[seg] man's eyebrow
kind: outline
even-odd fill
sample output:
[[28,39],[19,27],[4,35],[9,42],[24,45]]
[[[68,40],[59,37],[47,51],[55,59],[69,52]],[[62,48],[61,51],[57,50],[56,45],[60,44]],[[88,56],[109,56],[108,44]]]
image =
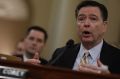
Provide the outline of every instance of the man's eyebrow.
[[[85,16],[85,14],[80,14],[77,16]],[[90,14],[90,16],[97,16],[94,14]]]
[[83,14],[79,14],[78,17],[81,16],[86,16]]
[[90,16],[94,16],[97,17],[95,14],[90,14]]

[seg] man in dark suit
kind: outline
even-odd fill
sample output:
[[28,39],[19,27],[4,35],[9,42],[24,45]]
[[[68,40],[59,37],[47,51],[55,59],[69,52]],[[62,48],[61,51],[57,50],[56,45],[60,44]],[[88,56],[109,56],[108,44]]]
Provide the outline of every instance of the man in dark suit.
[[96,73],[120,73],[120,49],[114,47],[110,45],[103,40],[104,33],[106,32],[107,28],[107,23],[108,13],[107,9],[104,5],[99,3],[95,1],[90,0],[86,0],[80,3],[79,3],[75,11],[77,28],[78,32],[78,35],[81,41],[81,43],[77,44],[71,44],[71,43],[66,45],[65,47],[56,49],[55,53],[53,55],[52,59],[51,59],[49,64],[60,67],[73,69],[73,70],[89,72]]
[[[47,61],[44,59],[40,57],[40,53],[41,53],[44,47],[48,37],[47,33],[42,27],[38,26],[30,26],[32,27],[28,28],[26,35],[23,41],[22,42],[22,47],[21,49],[21,45],[17,47],[20,47],[17,49],[20,49],[18,55],[15,51],[15,56],[22,58],[23,61],[29,63],[38,65],[36,64],[47,64]],[[21,52],[23,53],[20,53]]]

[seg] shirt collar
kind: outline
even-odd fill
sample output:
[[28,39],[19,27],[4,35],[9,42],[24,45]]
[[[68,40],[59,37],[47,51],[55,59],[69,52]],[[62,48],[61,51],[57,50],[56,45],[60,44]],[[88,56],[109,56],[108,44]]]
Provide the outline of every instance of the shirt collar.
[[[89,50],[88,50],[93,60],[95,60],[100,57],[100,54],[103,43],[103,39],[99,44]],[[81,52],[80,57],[82,57],[85,51],[85,49],[82,43],[81,44],[79,53],[80,52]]]
[[101,49],[103,44],[103,39],[99,44],[89,50],[90,54],[93,59],[94,60],[98,59],[100,56]]
[[31,58],[28,58],[27,54],[25,53],[27,52],[23,53],[23,61],[27,61],[29,59]]

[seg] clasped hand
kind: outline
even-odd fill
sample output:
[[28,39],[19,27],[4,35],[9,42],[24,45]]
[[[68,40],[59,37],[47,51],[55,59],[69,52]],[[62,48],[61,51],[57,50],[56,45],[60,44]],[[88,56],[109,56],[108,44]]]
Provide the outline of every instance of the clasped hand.
[[32,59],[28,59],[24,62],[36,65],[40,64],[41,62],[39,59],[39,54],[37,53],[35,53],[34,57]]

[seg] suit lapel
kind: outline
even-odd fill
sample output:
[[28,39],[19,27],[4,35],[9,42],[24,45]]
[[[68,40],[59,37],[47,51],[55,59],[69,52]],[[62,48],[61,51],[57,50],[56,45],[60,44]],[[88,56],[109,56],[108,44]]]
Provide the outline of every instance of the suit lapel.
[[100,60],[103,64],[107,65],[111,62],[110,59],[111,59],[110,56],[111,52],[110,54],[111,50],[110,52],[111,49],[110,49],[108,44],[104,41],[103,44],[102,49],[100,55]]
[[[75,45],[72,49],[69,50],[71,51],[67,51],[67,53],[63,56],[68,58],[64,58],[66,59],[66,61],[64,61],[68,63],[64,63],[68,66],[66,67],[73,68],[74,63],[78,54],[80,48],[80,44]],[[69,55],[68,56],[68,54],[69,54]]]

